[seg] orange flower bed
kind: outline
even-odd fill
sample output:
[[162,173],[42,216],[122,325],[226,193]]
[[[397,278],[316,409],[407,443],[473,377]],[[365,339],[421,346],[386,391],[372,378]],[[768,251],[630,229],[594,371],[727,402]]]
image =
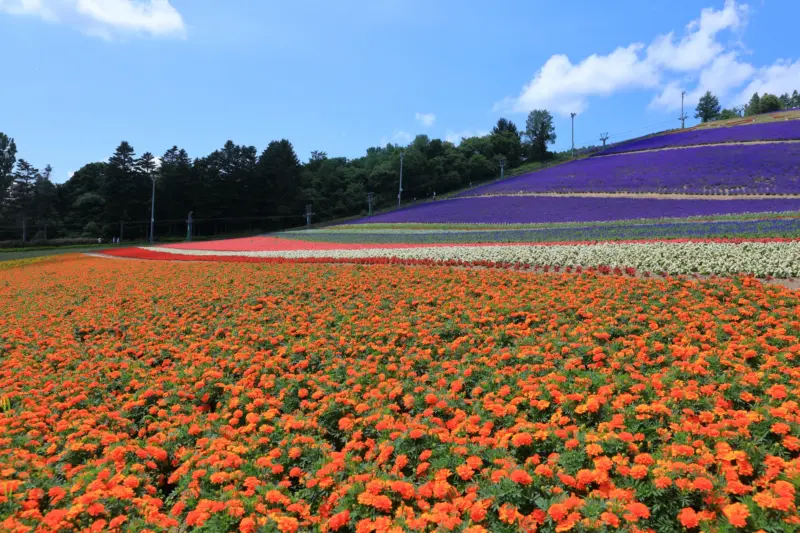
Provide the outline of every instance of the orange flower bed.
[[177,263],[66,256],[0,272],[0,531],[337,531],[341,532],[462,531],[471,533],[525,531],[797,531],[800,472],[800,294],[743,277],[735,280],[642,279],[594,273],[540,273],[424,266],[213,263]]

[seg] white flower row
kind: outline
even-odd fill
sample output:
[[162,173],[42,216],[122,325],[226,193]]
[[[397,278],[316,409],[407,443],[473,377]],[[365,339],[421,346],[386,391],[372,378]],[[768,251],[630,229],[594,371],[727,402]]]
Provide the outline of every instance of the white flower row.
[[784,242],[745,242],[741,243],[667,242],[645,243],[614,243],[547,245],[524,245],[424,246],[409,248],[371,248],[351,250],[236,251],[211,251],[180,249],[164,247],[144,247],[144,249],[181,255],[237,257],[330,258],[360,258],[393,257],[401,259],[419,259],[506,262],[537,265],[593,267],[591,266],[632,267],[639,271],[666,272],[673,274],[728,274],[751,273],[758,276],[793,277],[800,276],[800,241]]

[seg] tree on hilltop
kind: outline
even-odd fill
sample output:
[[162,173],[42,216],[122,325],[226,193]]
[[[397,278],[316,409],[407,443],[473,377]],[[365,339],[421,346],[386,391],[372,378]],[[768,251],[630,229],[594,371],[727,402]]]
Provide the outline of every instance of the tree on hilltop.
[[783,107],[780,98],[775,95],[766,93],[761,97],[760,104],[760,112],[763,113],[775,112],[781,110]]
[[703,123],[707,122],[716,118],[720,114],[721,108],[718,98],[709,91],[707,91],[700,99],[697,105],[696,110],[695,118],[700,118]]
[[750,116],[755,115],[761,113],[761,100],[758,93],[754,93],[749,102],[745,108],[745,116]]
[[534,110],[530,112],[526,121],[526,128],[525,132],[530,148],[530,154],[533,159],[545,159],[547,155],[547,145],[556,142],[556,134],[552,116],[548,110]]

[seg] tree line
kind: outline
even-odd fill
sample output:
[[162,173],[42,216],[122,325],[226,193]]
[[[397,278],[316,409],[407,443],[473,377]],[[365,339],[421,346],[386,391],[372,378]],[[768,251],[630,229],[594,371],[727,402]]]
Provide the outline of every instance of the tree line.
[[756,91],[746,105],[725,109],[721,108],[719,99],[708,90],[700,99],[696,108],[695,118],[699,118],[703,123],[715,120],[723,120],[755,115],[765,113],[775,112],[786,109],[800,108],[800,95],[796,89],[791,95],[785,93],[779,96],[767,93],[760,96]]
[[255,146],[226,142],[224,146],[203,157],[193,158],[185,150],[175,145],[158,158],[148,151],[138,155],[131,144],[123,140],[107,161],[87,163],[63,183],[53,184],[49,164],[41,171],[24,159],[18,159],[15,140],[0,132],[0,240],[20,239],[24,241],[73,237],[145,239],[150,218],[152,185],[155,181],[155,214],[157,238],[185,236],[185,220],[192,211],[197,235],[285,229],[304,225],[306,205],[312,205],[314,223],[367,214],[367,193],[373,193],[373,207],[377,210],[396,205],[401,152],[403,156],[403,202],[433,197],[499,177],[501,160],[507,171],[532,161],[544,161],[554,157],[548,148],[556,139],[552,115],[545,109],[530,112],[523,131],[508,119],[500,118],[488,135],[463,139],[457,144],[419,134],[409,145],[390,144],[368,148],[364,156],[353,159],[329,156],[325,151],[314,151],[306,162],[301,162],[288,139],[272,141],[259,153]]

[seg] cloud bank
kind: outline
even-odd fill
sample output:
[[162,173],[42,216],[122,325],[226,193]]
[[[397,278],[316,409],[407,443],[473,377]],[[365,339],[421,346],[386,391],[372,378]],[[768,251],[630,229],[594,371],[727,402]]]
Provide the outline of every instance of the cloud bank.
[[182,16],[171,4],[169,0],[0,0],[0,11],[12,15],[37,17],[52,23],[62,23],[72,25],[87,34],[108,39],[118,36],[129,35],[148,35],[152,37],[185,37],[186,28]]

